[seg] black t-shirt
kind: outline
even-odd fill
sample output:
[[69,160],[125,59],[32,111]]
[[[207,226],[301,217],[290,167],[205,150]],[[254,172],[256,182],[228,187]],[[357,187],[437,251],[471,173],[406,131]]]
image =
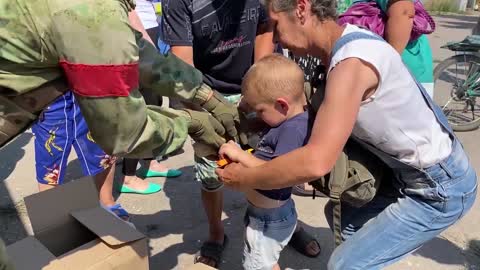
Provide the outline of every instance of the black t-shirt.
[[163,41],[172,46],[193,46],[194,66],[204,74],[204,82],[216,90],[226,94],[233,94],[240,93],[241,80],[248,69],[253,63],[254,51],[254,43],[257,32],[258,25],[267,22],[267,15],[259,0],[164,0],[162,10],[162,27]]

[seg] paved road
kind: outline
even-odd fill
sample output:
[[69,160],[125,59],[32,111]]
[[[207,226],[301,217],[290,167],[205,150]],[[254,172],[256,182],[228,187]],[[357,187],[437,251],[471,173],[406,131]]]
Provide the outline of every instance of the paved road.
[[[164,191],[158,194],[149,196],[135,195],[121,195],[118,200],[131,212],[136,227],[150,237],[151,255],[151,269],[183,269],[192,263],[193,255],[199,248],[207,232],[207,224],[200,201],[199,185],[193,181],[192,156],[192,147],[186,146],[184,154],[170,159],[166,163],[172,167],[181,168],[185,174],[177,179],[158,178],[151,180],[164,185]],[[21,208],[21,200],[25,196],[36,192],[32,135],[28,131],[0,152],[0,236],[10,243],[14,242],[25,237],[31,230],[28,219]],[[393,270],[408,269],[480,269],[480,199],[466,217],[454,226],[413,254],[389,268]],[[322,255],[316,259],[305,258],[288,249],[283,252],[281,258],[281,267],[289,269],[325,269],[328,258],[332,251],[333,242],[332,235],[323,216],[323,211],[326,200],[321,198],[314,199],[295,197],[300,219],[307,230],[318,238],[322,246]],[[226,190],[226,199],[224,205],[224,223],[231,240],[220,269],[241,270],[242,234],[242,216],[246,203],[241,194]],[[464,16],[445,16],[436,18],[438,26],[438,31],[430,36],[436,62],[449,56],[451,52],[438,48],[447,41],[463,39],[475,25],[477,18]],[[476,139],[480,138],[480,130],[459,134],[467,150],[476,169],[480,172],[480,153]],[[68,168],[69,178],[77,178],[82,175],[76,157],[72,156]],[[20,206],[18,213],[14,205]]]

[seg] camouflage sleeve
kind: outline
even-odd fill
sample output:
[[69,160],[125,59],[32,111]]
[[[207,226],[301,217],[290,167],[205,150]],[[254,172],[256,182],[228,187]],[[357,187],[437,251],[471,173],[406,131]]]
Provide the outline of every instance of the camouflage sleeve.
[[[80,106],[94,139],[107,153],[119,156],[142,158],[168,154],[182,147],[187,137],[187,117],[182,117],[178,115],[167,114],[158,107],[146,106],[143,98],[139,91],[139,49],[135,39],[135,31],[129,26],[127,14],[132,6],[126,4],[132,1],[74,0],[66,2],[58,0],[64,8],[54,11],[52,21],[52,33],[54,46],[58,54],[59,63],[68,79],[70,87],[76,95]],[[164,87],[171,84],[160,83],[158,87]]]
[[156,48],[150,43],[141,37],[141,33],[137,33],[136,37],[139,48],[139,56],[140,84],[142,89],[151,91],[157,95],[171,97],[175,97],[198,104],[204,103],[211,91],[210,87],[203,83],[203,76],[201,72],[185,62],[172,53],[160,54]]

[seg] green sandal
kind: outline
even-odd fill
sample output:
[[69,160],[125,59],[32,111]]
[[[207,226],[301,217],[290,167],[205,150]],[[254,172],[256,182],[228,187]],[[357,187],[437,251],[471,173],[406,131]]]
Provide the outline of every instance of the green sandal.
[[171,178],[180,176],[181,174],[182,176],[182,171],[174,169],[169,169],[169,170],[164,172],[160,172],[152,170],[142,170],[139,172],[139,176],[144,178],[155,177],[167,177]]
[[122,185],[119,191],[119,192],[124,193],[128,193],[141,194],[146,195],[156,193],[162,190],[162,186],[158,184],[149,182],[148,188],[145,190],[139,190],[133,189],[125,185]]

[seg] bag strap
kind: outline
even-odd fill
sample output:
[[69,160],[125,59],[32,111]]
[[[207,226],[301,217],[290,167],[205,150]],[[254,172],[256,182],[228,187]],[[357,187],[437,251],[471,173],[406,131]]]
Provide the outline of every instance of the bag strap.
[[374,33],[369,34],[362,32],[355,31],[345,35],[339,38],[335,44],[331,54],[333,59],[333,57],[342,47],[351,42],[357,40],[363,39],[372,40],[376,40],[385,42],[385,40],[379,36],[374,34]]
[[341,197],[344,191],[349,189],[354,186],[372,179],[375,177],[358,162],[354,160],[350,160],[348,155],[344,152],[342,152],[329,176],[330,181],[328,181],[330,193],[329,195],[330,199],[333,204],[333,226],[334,230],[335,246],[340,245],[342,241],[341,230],[342,232],[341,223]]
[[[329,181],[330,195],[330,199],[333,205],[333,223],[335,247],[339,246],[343,241],[341,233],[342,232],[341,223],[341,196],[345,188],[346,183],[349,176],[349,163],[348,156],[342,152],[335,165],[333,170],[330,175],[330,179],[335,179],[335,181]],[[344,46],[350,42],[355,40],[362,39],[366,39],[379,40],[383,41],[383,39],[378,36],[375,36],[360,32],[354,32],[343,36],[336,42],[333,50],[332,51],[332,57]]]
[[341,223],[341,195],[345,189],[345,185],[347,181],[348,173],[348,158],[346,154],[342,152],[337,160],[335,165],[329,175],[330,179],[329,184],[330,193],[329,195],[330,199],[333,204],[333,222],[334,230],[335,246],[340,245],[342,241],[341,230],[342,232]]
[[[408,67],[407,69],[412,77],[416,84],[429,108],[433,111],[437,119],[437,120],[444,130],[448,132],[453,139],[455,135],[452,129],[448,124],[447,118],[443,113],[440,107],[434,103],[431,97],[430,97],[421,83],[420,84]],[[374,34],[368,34],[361,32],[353,32],[343,36],[336,42],[334,47],[332,51],[332,57],[344,46],[352,41],[361,39],[378,40],[383,42],[387,42],[380,37]]]
[[341,204],[340,200],[331,199],[331,201],[333,205],[333,215],[334,243],[335,247],[337,247],[341,244],[343,240],[342,236],[341,219]]

